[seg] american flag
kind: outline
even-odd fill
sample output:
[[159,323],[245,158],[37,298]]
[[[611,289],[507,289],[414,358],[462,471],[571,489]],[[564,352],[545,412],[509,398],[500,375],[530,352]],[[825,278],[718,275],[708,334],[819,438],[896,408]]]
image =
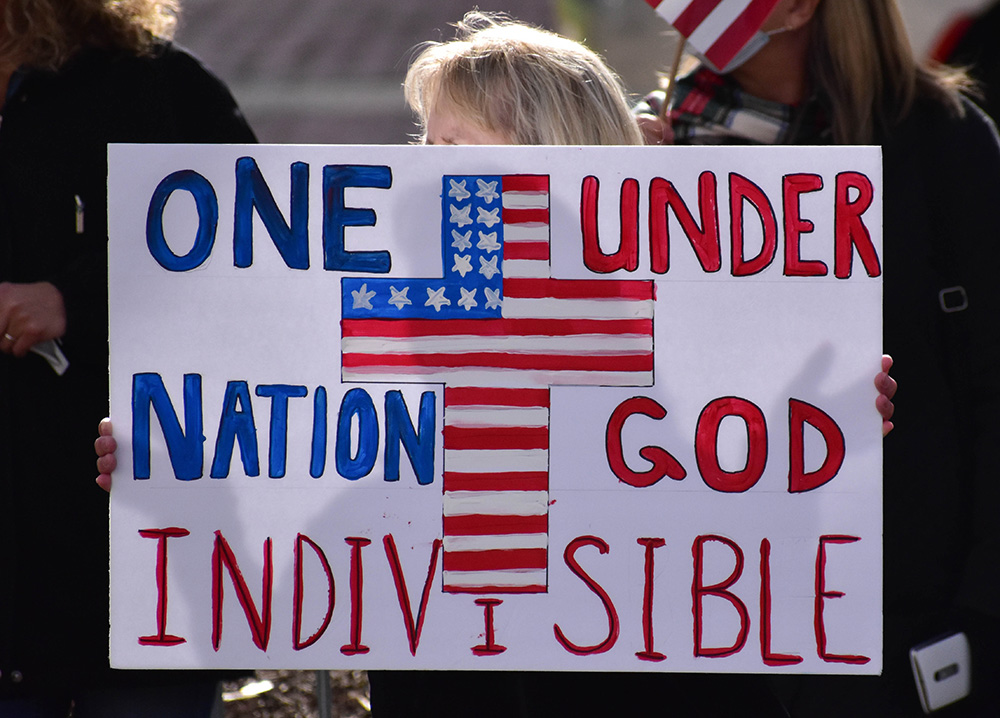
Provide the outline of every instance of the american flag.
[[707,57],[716,67],[723,68],[744,47],[759,29],[779,0],[645,0],[652,7],[686,39],[690,45]]
[[346,278],[342,280],[342,377],[344,381],[444,383],[444,589],[449,592],[480,593],[543,592],[547,588],[549,421],[549,386],[559,385],[649,386],[653,380],[653,282],[643,281],[551,279],[549,259],[549,177],[542,175],[445,176],[442,181],[442,239],[444,279]]

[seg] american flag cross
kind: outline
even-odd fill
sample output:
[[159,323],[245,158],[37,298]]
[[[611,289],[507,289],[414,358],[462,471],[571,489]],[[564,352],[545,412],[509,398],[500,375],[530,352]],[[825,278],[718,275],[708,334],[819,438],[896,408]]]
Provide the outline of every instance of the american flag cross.
[[442,207],[443,279],[349,278],[342,279],[342,379],[347,382],[440,383],[444,385],[443,554],[444,591],[455,593],[535,593],[547,591],[549,431],[549,393],[552,385],[647,386],[653,383],[653,282],[644,280],[562,280],[550,278],[549,227],[549,177],[545,175],[443,176]]

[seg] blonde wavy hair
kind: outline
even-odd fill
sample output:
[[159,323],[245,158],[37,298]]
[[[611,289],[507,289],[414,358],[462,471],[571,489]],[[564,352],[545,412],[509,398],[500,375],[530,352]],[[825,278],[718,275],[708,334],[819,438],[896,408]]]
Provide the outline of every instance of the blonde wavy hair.
[[6,0],[2,18],[3,24],[0,34],[0,61],[10,66],[26,65],[52,69],[58,68],[84,45],[124,49],[137,54],[148,54],[157,38],[172,39],[179,10],[179,0]]
[[922,66],[915,58],[895,0],[821,0],[812,22],[809,67],[812,83],[829,101],[834,139],[839,144],[867,144],[875,141],[877,133],[888,131],[905,117],[918,98],[931,98],[940,101],[957,113],[963,112],[959,93],[970,90],[971,85],[965,72],[955,68]]
[[520,23],[501,15],[470,12],[457,25],[457,38],[451,42],[429,42],[409,66],[404,85],[406,100],[418,119],[424,139],[429,113],[442,101],[461,112],[464,118],[484,130],[501,133],[515,144],[536,145],[641,145],[642,138],[632,113],[620,78],[605,64],[601,57],[583,45],[546,30]]

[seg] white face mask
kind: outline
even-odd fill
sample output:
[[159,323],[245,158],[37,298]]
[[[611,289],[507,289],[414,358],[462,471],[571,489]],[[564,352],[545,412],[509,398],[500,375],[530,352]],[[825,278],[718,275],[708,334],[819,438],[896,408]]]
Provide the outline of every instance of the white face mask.
[[697,50],[691,49],[690,52],[704,65],[717,74],[728,74],[743,65],[759,52],[769,41],[772,36],[785,32],[788,28],[781,28],[771,31],[757,31],[744,46],[723,68],[719,68],[710,60]]

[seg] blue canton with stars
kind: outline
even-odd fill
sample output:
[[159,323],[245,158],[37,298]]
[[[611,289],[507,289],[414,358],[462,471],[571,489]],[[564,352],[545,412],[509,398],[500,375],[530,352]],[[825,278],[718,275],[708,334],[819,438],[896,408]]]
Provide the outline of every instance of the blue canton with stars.
[[496,318],[501,316],[503,239],[501,194],[502,176],[458,176],[444,175],[443,180],[442,203],[442,251],[444,279],[413,279],[349,277],[342,280],[342,312],[345,319],[427,318],[432,319],[467,318]]

